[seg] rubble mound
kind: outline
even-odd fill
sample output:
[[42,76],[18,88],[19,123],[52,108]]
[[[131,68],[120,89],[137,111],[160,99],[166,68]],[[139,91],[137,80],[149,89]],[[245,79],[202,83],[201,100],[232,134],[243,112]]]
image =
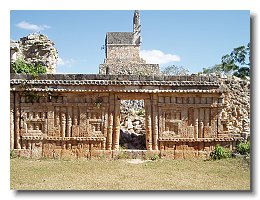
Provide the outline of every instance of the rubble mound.
[[56,71],[57,62],[58,56],[58,52],[54,46],[54,42],[48,39],[49,38],[45,35],[37,33],[32,33],[34,34],[29,34],[28,36],[20,38],[20,40],[18,41],[11,41],[11,47],[15,45],[16,55],[16,59],[21,59],[30,64],[35,64],[33,65],[39,64],[47,68],[47,73],[55,73]]
[[126,149],[138,149],[142,150],[146,149],[145,137],[145,121],[144,106],[144,102],[141,100],[123,100],[120,105],[121,109],[121,118],[120,125],[121,123],[120,134],[120,140],[119,142],[120,146]]
[[227,121],[227,129],[234,134],[238,134],[244,136],[246,139],[250,134],[250,80],[245,80],[235,77],[230,77],[228,78],[222,79],[222,83],[226,88],[227,92],[225,96],[224,107],[221,116],[222,119]]

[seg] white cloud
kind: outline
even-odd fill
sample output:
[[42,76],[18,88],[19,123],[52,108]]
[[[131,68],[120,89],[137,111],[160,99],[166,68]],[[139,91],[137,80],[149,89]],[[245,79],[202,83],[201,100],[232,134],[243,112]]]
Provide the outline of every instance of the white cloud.
[[148,62],[146,63],[157,64],[164,64],[169,63],[175,61],[180,61],[180,57],[176,55],[172,54],[166,54],[163,52],[159,50],[141,50],[140,52],[140,56]]
[[19,28],[33,31],[41,31],[45,29],[50,28],[50,26],[46,25],[38,25],[29,23],[25,21],[23,21],[15,25]]
[[75,62],[75,60],[71,58],[66,60],[63,59],[59,57],[57,60],[57,66],[60,67],[71,67]]

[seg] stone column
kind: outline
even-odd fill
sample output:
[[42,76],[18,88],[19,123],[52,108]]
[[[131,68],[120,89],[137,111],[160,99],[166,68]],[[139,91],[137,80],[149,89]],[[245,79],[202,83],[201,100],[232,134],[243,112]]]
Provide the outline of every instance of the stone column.
[[86,107],[81,107],[83,106],[79,107],[79,137],[83,137],[88,135],[89,134],[87,129],[88,129],[89,126],[88,123],[86,109]]
[[182,128],[181,126],[182,132],[181,130],[182,137],[188,137],[188,132],[187,128],[188,124],[188,107],[183,107],[181,111],[181,116],[182,124]]
[[149,99],[145,99],[145,118],[146,122],[145,120],[146,126],[146,149],[148,150],[152,150],[152,126],[151,113],[152,115],[151,110],[151,100]]
[[10,150],[13,150],[14,148],[14,92],[11,92],[10,95]]
[[222,110],[219,108],[217,108],[217,136],[219,134],[223,134],[223,127],[221,123],[222,119],[221,112]]
[[152,120],[153,132],[152,136],[153,136],[152,138],[153,142],[152,147],[153,145],[153,150],[158,150],[158,121],[158,94],[152,94]]
[[209,124],[210,120],[210,108],[205,108],[205,125],[207,126]]
[[73,125],[78,125],[78,108],[79,107],[75,106],[73,108]]
[[67,110],[67,124],[66,133],[66,137],[71,137],[72,122],[72,107],[68,107]]
[[15,149],[21,149],[20,138],[20,94],[17,92],[15,92],[15,98],[14,103],[15,101],[15,106],[14,106],[15,108],[14,113],[15,111],[14,115],[15,117],[14,132],[15,130],[14,135],[14,145]]
[[199,138],[203,138],[203,131],[204,117],[204,108],[200,108],[199,111]]
[[200,138],[204,138],[204,133],[203,132],[204,128],[204,124],[203,121],[200,121],[199,128],[199,136]]
[[195,139],[198,139],[199,128],[198,127],[199,123],[198,125],[199,121],[198,120],[199,115],[199,111],[198,108],[195,108],[194,111],[194,127],[195,125],[194,131],[194,135]]
[[218,115],[217,111],[218,112],[217,108],[211,108],[210,112],[210,116],[211,122],[210,120],[211,128],[211,134],[213,137],[217,137],[217,130],[218,132],[217,127],[217,121]]
[[117,150],[119,149],[119,145],[120,129],[120,100],[117,99],[117,97],[115,97],[115,109],[114,107],[115,113],[114,129],[113,142],[113,150]]
[[61,108],[61,134],[62,138],[66,137],[66,117],[65,108]]
[[102,114],[102,118],[101,116],[102,120],[101,131],[103,131],[103,135],[106,137],[107,137],[108,125],[108,109],[103,108]]
[[105,150],[105,147],[106,141],[101,141],[101,149],[104,150]]
[[108,110],[109,108],[108,119],[108,123],[107,140],[107,144],[106,148],[107,150],[111,150],[112,148],[112,140],[113,130],[113,126],[114,110],[114,103],[115,99],[114,98],[114,94],[110,94],[109,97],[109,106]]

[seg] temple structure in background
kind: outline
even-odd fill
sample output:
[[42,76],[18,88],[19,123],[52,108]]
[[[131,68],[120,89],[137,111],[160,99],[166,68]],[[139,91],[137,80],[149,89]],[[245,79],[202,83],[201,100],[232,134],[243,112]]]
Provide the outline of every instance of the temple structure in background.
[[140,31],[141,33],[140,15],[139,11],[135,11],[133,19],[133,32],[109,32],[106,34],[105,47],[106,57],[103,64],[100,64],[99,69],[99,74],[108,74],[113,75],[117,74],[132,75],[149,75],[160,74],[159,64],[146,64],[145,60],[141,58],[139,54],[141,42],[141,36]]

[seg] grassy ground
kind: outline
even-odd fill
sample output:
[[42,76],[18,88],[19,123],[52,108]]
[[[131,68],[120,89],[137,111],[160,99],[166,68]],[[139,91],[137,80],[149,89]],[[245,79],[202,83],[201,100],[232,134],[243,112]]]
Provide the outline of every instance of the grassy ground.
[[137,164],[129,163],[123,159],[111,161],[101,160],[76,160],[72,161],[56,160],[38,160],[16,159],[11,159],[11,189],[20,190],[250,190],[250,167],[244,163],[241,159],[228,159],[216,161],[204,161],[200,159],[190,160],[161,160],[153,161]]

